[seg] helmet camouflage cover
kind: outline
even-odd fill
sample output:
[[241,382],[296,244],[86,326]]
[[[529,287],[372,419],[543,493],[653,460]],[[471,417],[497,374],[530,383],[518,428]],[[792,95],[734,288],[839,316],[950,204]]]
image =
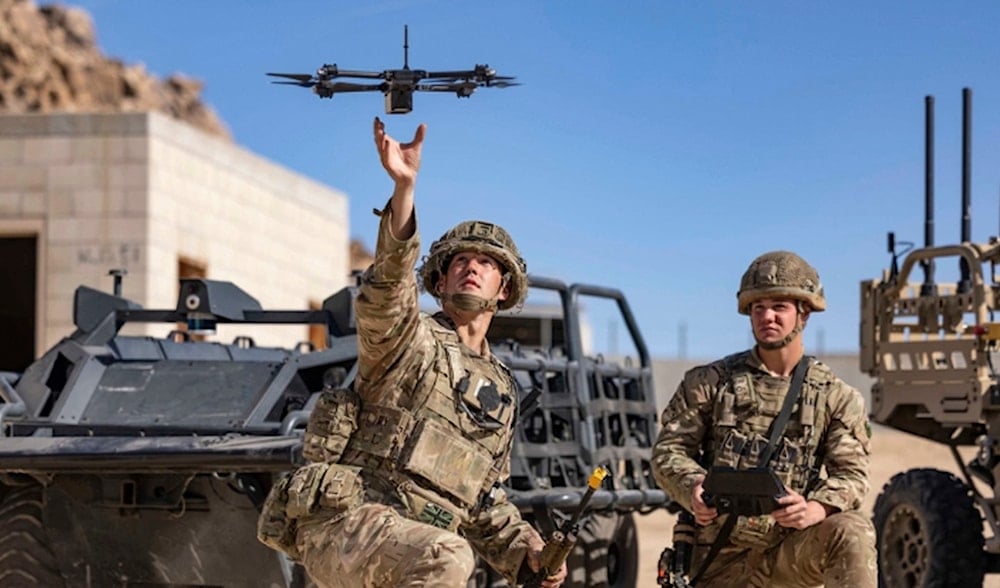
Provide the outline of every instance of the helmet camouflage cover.
[[510,294],[507,299],[498,302],[498,308],[502,310],[521,305],[527,292],[527,280],[526,265],[508,232],[498,225],[478,220],[462,222],[448,231],[432,244],[423,264],[418,270],[424,290],[437,298],[436,285],[439,279],[447,270],[447,265],[455,254],[468,251],[487,254],[497,260],[503,268],[504,278],[510,286]]
[[788,298],[801,301],[808,305],[810,310],[819,312],[825,310],[826,304],[823,288],[816,270],[797,254],[787,251],[773,251],[761,255],[754,260],[743,275],[738,293],[738,311],[742,314],[748,314],[752,303],[765,298]]

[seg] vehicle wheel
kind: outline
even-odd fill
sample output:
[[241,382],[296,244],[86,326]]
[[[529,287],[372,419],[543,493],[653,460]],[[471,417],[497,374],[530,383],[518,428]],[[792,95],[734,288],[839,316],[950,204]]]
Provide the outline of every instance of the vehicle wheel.
[[575,588],[607,587],[614,588],[630,588],[637,585],[639,552],[636,526],[633,513],[594,513],[583,519],[576,544],[568,562],[569,572],[564,586]]
[[887,588],[952,587],[982,586],[985,562],[981,515],[975,506],[971,489],[952,474],[934,469],[915,469],[895,475],[883,489],[875,503],[873,521],[876,528],[880,585]]
[[29,585],[52,587],[65,587],[65,582],[59,572],[54,555],[48,545],[45,531],[42,522],[42,490],[40,486],[31,485],[7,489],[0,505],[0,588],[11,588]]

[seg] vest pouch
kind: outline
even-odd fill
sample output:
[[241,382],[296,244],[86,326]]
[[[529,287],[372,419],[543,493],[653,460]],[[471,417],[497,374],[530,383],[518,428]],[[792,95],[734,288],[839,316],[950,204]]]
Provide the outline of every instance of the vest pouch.
[[748,436],[738,463],[738,469],[752,469],[759,466],[765,466],[768,464],[759,464],[764,450],[769,444],[769,439],[761,434],[753,433]]
[[810,470],[806,443],[785,438],[781,443],[772,462],[772,469],[784,485],[800,493],[804,492],[810,476]]
[[288,484],[286,514],[289,519],[329,518],[343,513],[361,504],[363,500],[364,490],[358,467],[324,463],[313,463],[300,468],[293,473]]
[[743,433],[735,429],[730,429],[725,435],[720,443],[716,454],[713,461],[714,466],[732,467],[734,468],[738,466],[743,451],[749,438]]
[[308,461],[325,462],[335,462],[340,458],[353,432],[357,429],[360,400],[358,396],[353,390],[334,388],[325,388],[321,393],[310,415],[304,435],[302,454]]
[[303,518],[314,512],[318,503],[318,496],[323,479],[330,464],[322,463],[312,463],[298,468],[290,477],[287,491],[288,497],[286,509],[287,518],[294,519]]
[[260,542],[272,549],[283,552],[291,559],[297,562],[300,558],[300,554],[296,546],[296,534],[297,528],[296,521],[288,517],[286,513],[288,498],[288,486],[291,479],[291,475],[282,475],[273,485],[263,504],[257,527],[257,537]]
[[356,451],[378,457],[383,458],[394,456],[409,435],[412,428],[413,417],[408,411],[392,406],[373,404],[366,404],[358,417],[357,429],[351,437],[348,447],[348,451]]
[[329,464],[322,481],[318,498],[319,505],[324,513],[335,514],[344,513],[361,505],[364,499],[364,486],[360,473],[360,468],[338,464]]
[[433,419],[425,419],[418,424],[407,446],[403,460],[403,469],[430,482],[435,489],[442,490],[457,498],[468,508],[476,505],[492,466],[493,460],[485,448],[467,439],[456,431]]

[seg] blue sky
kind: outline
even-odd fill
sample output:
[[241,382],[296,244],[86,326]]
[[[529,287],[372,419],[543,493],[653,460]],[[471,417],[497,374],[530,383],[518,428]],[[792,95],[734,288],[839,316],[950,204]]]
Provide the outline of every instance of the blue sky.
[[[96,0],[71,3],[91,13],[103,52],[162,77],[179,72],[205,82],[204,96],[241,146],[347,193],[352,234],[372,246],[377,223],[370,210],[383,205],[392,187],[378,163],[371,137],[371,120],[381,115],[392,135],[408,139],[421,121],[429,125],[416,203],[425,245],[456,222],[468,218],[493,219],[513,233],[532,273],[619,288],[626,294],[654,357],[713,358],[748,346],[748,322],[735,311],[739,278],[754,256],[772,249],[794,249],[818,268],[826,289],[829,311],[813,317],[805,334],[808,353],[855,352],[858,339],[859,281],[879,277],[889,263],[885,232],[922,245],[924,230],[924,97],[935,97],[935,241],[942,245],[960,237],[961,88],[972,88],[972,238],[983,241],[1000,230],[1000,3],[989,1],[826,2],[802,1],[734,2],[513,0],[492,3],[461,0],[322,2]],[[411,68],[458,69],[485,62],[524,85],[479,91],[467,101],[447,94],[417,93],[412,114],[385,116],[380,94],[353,94],[322,101],[304,89],[269,84],[265,71],[312,72],[323,63],[378,71],[402,66],[402,25],[408,24]],[[942,267],[937,278],[954,282],[957,271]]]

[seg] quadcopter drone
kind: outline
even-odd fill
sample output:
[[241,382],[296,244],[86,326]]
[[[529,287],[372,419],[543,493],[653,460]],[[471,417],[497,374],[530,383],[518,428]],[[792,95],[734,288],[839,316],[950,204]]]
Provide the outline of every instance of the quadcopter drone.
[[[332,98],[335,93],[378,91],[384,93],[386,114],[405,114],[411,112],[413,105],[413,91],[454,92],[458,98],[469,98],[478,87],[489,87],[502,88],[519,85],[511,81],[514,77],[497,75],[496,71],[485,64],[476,64],[472,70],[430,71],[408,68],[408,27],[404,25],[404,63],[402,69],[388,69],[380,72],[349,70],[340,69],[336,64],[324,64],[313,74],[279,73],[266,73],[270,76],[288,78],[295,81],[276,81],[271,83],[294,85],[310,88],[321,98]],[[337,81],[336,78],[354,78],[383,80],[377,83],[361,83]]]

